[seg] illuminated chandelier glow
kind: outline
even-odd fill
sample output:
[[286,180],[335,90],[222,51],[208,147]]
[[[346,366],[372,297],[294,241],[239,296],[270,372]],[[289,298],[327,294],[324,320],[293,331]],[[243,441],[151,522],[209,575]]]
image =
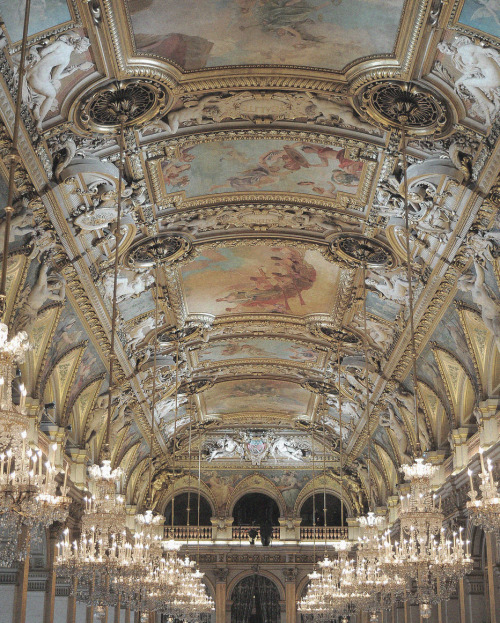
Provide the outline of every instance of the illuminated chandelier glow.
[[470,481],[470,490],[469,495],[470,499],[467,503],[471,520],[475,525],[480,527],[487,532],[494,532],[500,535],[500,493],[498,482],[493,479],[493,466],[492,462],[488,457],[486,469],[483,455],[485,451],[480,446],[479,451],[481,466],[479,489],[482,497],[478,499],[478,494],[474,487],[472,478],[473,472],[468,470]]
[[389,533],[385,534],[383,568],[389,573],[396,573],[408,581],[408,591],[411,601],[420,605],[421,616],[425,619],[431,617],[431,604],[447,599],[454,588],[456,581],[472,569],[472,561],[467,545],[462,537],[462,531],[453,534],[453,541],[448,539],[443,525],[444,517],[431,493],[430,480],[437,467],[423,463],[423,458],[418,458],[413,465],[403,466],[402,470],[410,481],[410,492],[405,496],[401,496],[399,512],[401,535],[401,541],[392,546]]
[[19,538],[24,526],[33,537],[56,521],[63,522],[67,517],[71,500],[66,494],[66,475],[60,496],[56,477],[60,471],[55,464],[57,445],[50,445],[46,461],[41,450],[27,443],[27,434],[29,423],[25,407],[26,391],[23,385],[20,389],[20,405],[14,405],[12,398],[13,364],[22,362],[29,347],[27,333],[21,332],[9,340],[7,326],[0,322],[0,415],[2,422],[2,430],[0,434],[0,525],[4,533],[5,540],[0,551],[0,562],[5,565],[10,565],[16,558],[21,559],[26,555],[29,539],[24,538],[23,547],[18,548]]

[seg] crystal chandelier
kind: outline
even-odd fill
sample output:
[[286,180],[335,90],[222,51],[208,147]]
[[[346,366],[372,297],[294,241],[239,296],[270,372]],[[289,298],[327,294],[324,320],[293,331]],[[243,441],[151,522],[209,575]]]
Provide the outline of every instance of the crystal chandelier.
[[411,601],[420,605],[420,613],[424,620],[431,617],[431,605],[449,597],[457,581],[472,569],[472,561],[467,544],[462,537],[462,531],[453,534],[453,540],[447,539],[446,532],[443,526],[444,517],[430,492],[431,488],[430,481],[437,468],[429,464],[424,463],[423,458],[417,458],[414,464],[402,466],[406,479],[410,481],[410,492],[400,498],[399,514],[401,535],[400,542],[392,546],[389,532],[385,535],[383,566],[387,572],[395,572],[408,581],[408,594]]
[[473,524],[480,527],[487,532],[495,532],[500,535],[500,493],[498,482],[493,479],[493,466],[492,462],[488,457],[486,469],[483,455],[485,451],[480,446],[479,451],[481,467],[481,471],[479,474],[480,482],[479,489],[482,497],[478,500],[478,494],[474,487],[472,476],[473,472],[469,469],[468,472],[470,480],[470,490],[469,495],[470,499],[467,503],[467,507],[469,511],[469,515]]
[[23,559],[29,546],[29,539],[23,539],[22,547],[17,551],[23,525],[27,528],[33,538],[42,530],[56,521],[63,522],[67,516],[71,499],[66,496],[67,472],[62,489],[62,495],[57,494],[59,485],[55,478],[59,472],[55,465],[55,452],[57,445],[49,445],[49,455],[46,460],[41,450],[28,444],[26,430],[30,427],[25,408],[26,389],[21,385],[20,394],[20,405],[14,405],[12,398],[12,385],[14,364],[22,362],[29,347],[26,332],[20,332],[9,340],[7,326],[0,322],[0,414],[2,422],[2,431],[0,437],[0,525],[5,539],[0,550],[0,561],[5,565],[10,565],[16,558]]

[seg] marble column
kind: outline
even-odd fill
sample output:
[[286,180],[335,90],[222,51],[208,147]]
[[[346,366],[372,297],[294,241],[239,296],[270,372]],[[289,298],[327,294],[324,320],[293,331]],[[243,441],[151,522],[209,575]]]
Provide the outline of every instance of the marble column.
[[285,601],[286,623],[296,623],[296,586],[297,568],[288,568],[283,570],[283,574],[285,579]]
[[47,532],[47,579],[45,591],[44,608],[44,614],[43,623],[53,623],[54,617],[55,594],[56,588],[56,572],[54,564],[56,554],[59,531],[59,527],[51,526]]
[[27,527],[23,525],[19,538],[19,548],[26,549],[26,555],[24,560],[19,564],[17,574],[14,596],[12,623],[26,623],[26,611],[28,587],[30,548],[30,534]]
[[496,623],[497,620],[496,615],[495,590],[495,579],[494,575],[495,571],[495,555],[493,534],[487,531],[486,536],[487,571],[489,611],[490,617],[489,619],[490,623]]
[[72,591],[68,597],[67,608],[67,616],[66,623],[76,623],[76,593],[78,582],[76,576],[72,581]]
[[226,582],[229,570],[224,568],[214,569],[216,580],[216,594],[215,598],[216,618],[216,623],[225,623],[226,613]]

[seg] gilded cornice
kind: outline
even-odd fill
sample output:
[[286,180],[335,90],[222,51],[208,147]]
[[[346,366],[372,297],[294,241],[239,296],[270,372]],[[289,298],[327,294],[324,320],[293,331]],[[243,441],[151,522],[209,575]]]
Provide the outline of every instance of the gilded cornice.
[[131,20],[122,2],[118,0],[103,0],[105,31],[114,53],[113,57],[118,75],[151,78],[162,82],[176,93],[196,93],[224,89],[252,89],[273,88],[303,90],[330,93],[340,93],[355,90],[366,82],[386,78],[404,78],[411,70],[417,46],[422,37],[424,28],[432,3],[428,0],[418,0],[414,2],[407,2],[403,13],[394,51],[389,54],[375,55],[356,60],[340,70],[331,70],[289,65],[247,65],[210,68],[194,71],[183,71],[174,64],[158,57],[137,53],[134,49]]

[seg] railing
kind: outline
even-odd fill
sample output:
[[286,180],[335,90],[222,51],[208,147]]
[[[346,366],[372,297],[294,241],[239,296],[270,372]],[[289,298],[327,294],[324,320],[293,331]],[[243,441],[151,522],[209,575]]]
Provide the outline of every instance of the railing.
[[[232,526],[232,538],[235,540],[249,540],[249,536],[248,534],[251,529],[254,529],[257,533],[256,539],[259,540],[260,538],[260,530],[258,526]],[[274,526],[272,530],[272,538],[278,540],[280,537],[280,530],[279,526]]]
[[315,539],[320,541],[325,539],[325,530],[326,532],[326,540],[333,540],[348,539],[348,527],[337,527],[339,526],[331,527],[305,527],[300,527],[300,541],[312,541]]
[[170,526],[164,526],[164,535],[165,539],[188,540],[212,540],[212,526],[174,526],[173,528]]

